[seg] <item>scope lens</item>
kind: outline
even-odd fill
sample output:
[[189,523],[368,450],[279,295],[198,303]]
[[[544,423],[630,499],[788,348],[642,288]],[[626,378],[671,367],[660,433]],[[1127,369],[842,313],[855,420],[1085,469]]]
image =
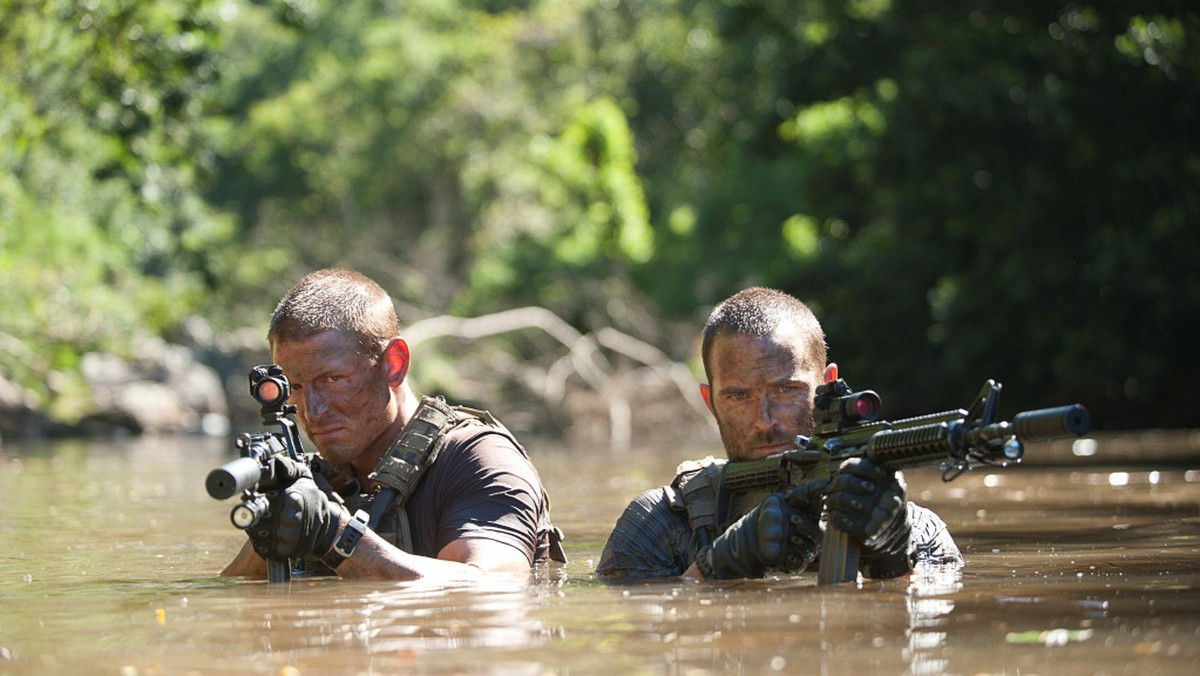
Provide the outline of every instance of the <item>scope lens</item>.
[[271,379],[263,380],[258,389],[257,398],[261,401],[276,401],[280,396],[282,392],[277,381]]
[[877,394],[872,391],[867,390],[853,395],[850,403],[849,413],[858,420],[872,421],[877,419],[881,412],[881,402]]
[[855,403],[858,414],[861,418],[870,418],[875,412],[874,402],[866,398],[859,398]]

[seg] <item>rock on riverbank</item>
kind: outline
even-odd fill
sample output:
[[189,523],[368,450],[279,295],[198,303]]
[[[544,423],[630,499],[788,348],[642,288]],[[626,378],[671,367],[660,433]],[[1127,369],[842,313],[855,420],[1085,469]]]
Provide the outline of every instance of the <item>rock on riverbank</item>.
[[80,372],[89,401],[81,418],[71,421],[56,420],[36,405],[37,397],[0,375],[0,440],[79,436],[104,437],[149,434],[199,433],[223,436],[239,425],[257,424],[257,411],[252,405],[233,404],[239,395],[246,400],[246,373],[251,366],[270,360],[259,331],[246,331],[217,336],[201,324],[193,324],[187,345],[171,344],[157,337],[140,341],[132,359],[101,353],[88,353],[81,359]]

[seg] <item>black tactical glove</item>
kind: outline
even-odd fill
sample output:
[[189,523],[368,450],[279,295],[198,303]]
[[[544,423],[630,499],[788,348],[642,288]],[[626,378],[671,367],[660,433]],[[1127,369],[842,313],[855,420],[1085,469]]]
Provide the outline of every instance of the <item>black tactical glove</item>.
[[774,569],[790,572],[801,572],[816,558],[822,536],[820,524],[821,499],[826,486],[826,480],[817,480],[768,497],[759,505],[732,525],[707,548],[698,553],[698,567],[707,578],[757,578]]
[[323,556],[332,548],[344,517],[344,511],[339,505],[332,503],[314,481],[312,473],[306,465],[285,457],[276,457],[272,461],[270,489],[265,492],[270,507],[247,532],[256,552],[265,558],[280,561],[308,555]]
[[913,568],[908,553],[912,527],[907,503],[906,490],[901,477],[890,471],[882,469],[867,459],[862,457],[845,460],[830,483],[827,498],[831,524],[861,543],[861,566],[864,576],[872,578],[892,578],[908,573]]

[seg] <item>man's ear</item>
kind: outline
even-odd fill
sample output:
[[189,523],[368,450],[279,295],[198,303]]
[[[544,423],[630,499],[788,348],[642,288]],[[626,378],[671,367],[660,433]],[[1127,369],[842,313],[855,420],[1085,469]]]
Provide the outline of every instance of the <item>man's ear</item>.
[[401,384],[407,376],[411,360],[409,348],[405,340],[398,337],[389,342],[385,349],[383,358],[386,365],[389,382],[393,386]]
[[703,399],[711,413],[715,415],[715,411],[713,407],[711,385],[702,382],[699,386],[700,392]]

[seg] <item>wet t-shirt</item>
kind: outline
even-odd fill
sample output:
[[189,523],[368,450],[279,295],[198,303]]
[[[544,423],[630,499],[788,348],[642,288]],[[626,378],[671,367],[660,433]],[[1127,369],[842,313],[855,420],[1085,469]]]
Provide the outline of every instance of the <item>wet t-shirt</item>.
[[[434,558],[449,543],[458,539],[483,539],[503,543],[521,551],[531,563],[548,558],[549,520],[549,502],[537,471],[532,463],[507,435],[479,421],[467,420],[446,432],[446,443],[434,463],[427,469],[404,507],[411,530],[412,554]],[[379,535],[394,545],[400,546],[398,539],[400,511],[392,508],[384,517],[376,530]],[[352,512],[360,508],[370,512],[369,495],[346,497],[347,506]]]

